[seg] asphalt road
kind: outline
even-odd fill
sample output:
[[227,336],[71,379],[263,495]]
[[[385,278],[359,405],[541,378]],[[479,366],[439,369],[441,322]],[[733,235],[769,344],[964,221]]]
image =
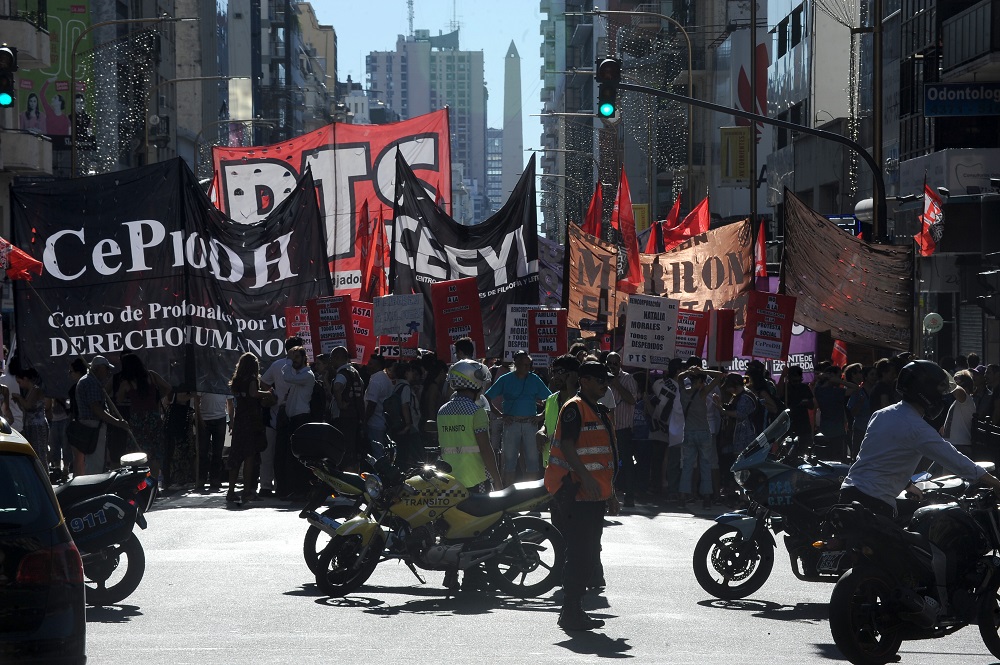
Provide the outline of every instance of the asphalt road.
[[[177,495],[163,498],[148,515],[149,529],[138,533],[146,552],[147,572],[138,590],[120,605],[88,610],[88,662],[100,665],[151,665],[338,662],[351,663],[593,663],[598,659],[629,658],[641,663],[720,665],[843,663],[829,633],[826,604],[833,586],[800,582],[792,576],[784,551],[778,553],[771,579],[750,599],[731,603],[712,599],[696,584],[690,563],[693,547],[714,516],[707,512],[660,512],[645,505],[607,522],[603,556],[608,587],[603,594],[587,597],[587,608],[608,624],[594,633],[567,633],[557,628],[558,604],[551,592],[539,599],[521,600],[487,594],[448,598],[441,584],[443,573],[426,572],[427,585],[421,585],[403,564],[382,563],[365,586],[344,598],[328,599],[318,591],[300,553],[306,525],[284,502],[268,501],[238,510],[227,509],[222,495]],[[945,639],[903,644],[901,663],[981,665],[994,662],[973,626]]]

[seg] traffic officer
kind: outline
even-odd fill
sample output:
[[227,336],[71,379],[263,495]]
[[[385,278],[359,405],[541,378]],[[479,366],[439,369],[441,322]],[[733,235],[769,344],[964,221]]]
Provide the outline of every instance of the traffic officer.
[[558,625],[567,630],[589,630],[603,626],[604,621],[590,617],[582,609],[582,599],[598,559],[605,511],[617,516],[620,506],[614,492],[614,474],[617,467],[617,454],[613,425],[607,408],[597,403],[607,390],[611,377],[603,364],[589,361],[582,363],[578,371],[580,391],[561,408],[545,477],[545,486],[553,497],[553,516],[566,541],[566,553],[563,582],[564,599]]

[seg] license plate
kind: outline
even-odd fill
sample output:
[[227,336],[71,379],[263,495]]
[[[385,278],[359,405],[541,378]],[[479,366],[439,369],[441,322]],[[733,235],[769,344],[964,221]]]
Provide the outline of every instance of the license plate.
[[841,560],[846,553],[845,551],[831,551],[827,552],[823,552],[817,566],[818,572],[837,572],[839,569],[839,565]]

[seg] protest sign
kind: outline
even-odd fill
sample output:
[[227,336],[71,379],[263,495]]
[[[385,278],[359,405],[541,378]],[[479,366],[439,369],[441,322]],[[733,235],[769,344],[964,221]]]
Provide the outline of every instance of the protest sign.
[[424,317],[424,297],[419,294],[401,294],[379,297],[375,298],[373,302],[373,329],[377,335],[409,335],[413,333],[419,333],[422,329]]
[[756,358],[783,359],[788,355],[796,302],[795,297],[756,291],[749,293],[746,315],[746,324],[743,334],[743,354]]
[[452,362],[456,360],[453,353],[453,342],[466,336],[472,339],[475,349],[473,357],[485,357],[485,344],[477,278],[470,277],[431,284],[432,309],[435,317],[435,327],[436,347],[439,358],[447,362]]
[[361,301],[352,302],[352,321],[354,330],[355,354],[352,359],[357,363],[365,364],[377,346],[372,328],[372,303]]
[[675,357],[675,348],[679,302],[669,298],[631,294],[628,299],[626,310],[625,338],[622,356],[624,366],[666,370],[670,360]]
[[680,309],[678,313],[677,333],[675,349],[676,357],[686,359],[693,355],[701,357],[708,333],[710,313],[684,309]]
[[709,333],[705,360],[713,367],[722,365],[732,361],[734,354],[735,311],[728,309],[719,309],[710,311],[709,324]]
[[507,305],[505,336],[505,347],[503,359],[507,361],[512,361],[514,352],[520,350],[528,350],[529,341],[528,336],[528,312],[542,308],[542,305]]
[[313,351],[310,325],[307,306],[291,306],[284,309],[286,338],[297,336],[303,340],[303,345],[306,351],[308,362],[313,362],[315,356]]
[[346,295],[337,296],[329,296],[308,301],[309,314],[312,333],[314,354],[328,353],[337,346],[345,346],[350,357],[355,357],[354,329],[351,297]]
[[567,309],[539,309],[528,311],[528,350],[532,355],[543,354],[549,357],[557,357],[566,353],[568,349],[567,320]]

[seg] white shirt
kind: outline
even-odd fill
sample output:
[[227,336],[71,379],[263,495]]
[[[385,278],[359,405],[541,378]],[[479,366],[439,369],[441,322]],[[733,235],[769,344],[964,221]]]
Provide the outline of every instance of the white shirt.
[[289,418],[310,413],[310,402],[315,381],[315,376],[307,364],[296,371],[290,362],[281,368],[281,376],[289,387],[285,403],[286,414]]
[[[660,378],[653,383],[653,395],[660,396],[660,400],[652,410],[652,418],[661,421],[667,421],[667,431],[654,431],[651,425],[650,438],[662,441],[667,441],[668,446],[677,446],[683,442],[684,434],[685,419],[680,392],[680,386],[675,380],[671,379]],[[668,395],[671,390],[675,396],[670,413],[665,415],[664,410],[667,406],[669,399]],[[667,381],[671,387],[667,388]]]
[[898,402],[874,413],[870,421],[856,461],[842,484],[842,488],[854,487],[865,494],[895,507],[896,496],[906,488],[922,457],[926,457],[943,465],[946,469],[971,481],[978,480],[986,471],[957,450],[926,422],[915,408],[907,402]]
[[276,423],[276,419],[279,407],[284,404],[289,387],[282,375],[282,368],[286,365],[291,366],[291,360],[287,358],[281,358],[274,361],[261,377],[261,382],[270,385],[274,387],[274,391],[278,401],[275,405],[271,407],[271,424]]
[[205,421],[222,419],[226,419],[228,414],[227,407],[227,403],[231,398],[230,396],[218,394],[199,392],[200,410],[201,419]]
[[964,402],[954,401],[951,406],[946,420],[949,421],[948,439],[954,446],[972,446],[972,421],[977,409],[974,400],[971,396],[967,396]]
[[383,403],[385,399],[392,394],[394,385],[393,382],[384,371],[379,371],[370,378],[368,387],[365,393],[365,401],[375,403],[375,408],[371,417],[368,422],[369,427],[378,430],[384,430],[386,426],[383,409]]

